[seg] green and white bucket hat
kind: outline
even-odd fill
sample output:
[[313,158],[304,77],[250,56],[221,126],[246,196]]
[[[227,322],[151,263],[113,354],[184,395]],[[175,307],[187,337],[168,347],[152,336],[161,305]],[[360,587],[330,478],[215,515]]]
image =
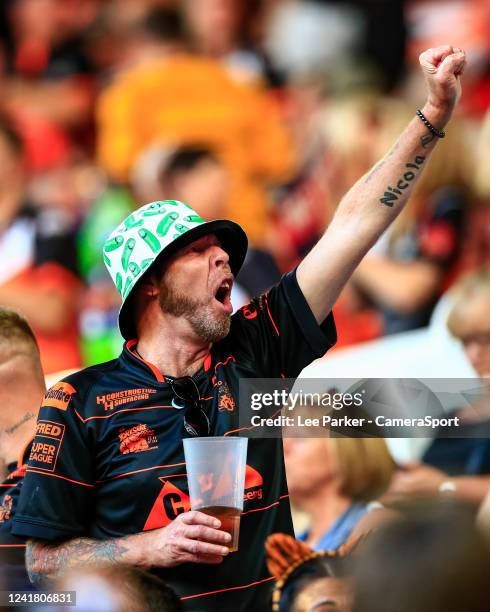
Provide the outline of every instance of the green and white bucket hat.
[[218,237],[224,249],[229,254],[231,271],[236,276],[242,265],[247,251],[248,241],[245,233],[239,225],[229,220],[218,220],[206,222],[189,206],[179,201],[165,200],[148,203],[132,213],[110,234],[103,247],[103,256],[104,262],[122,298],[122,303],[119,313],[119,328],[123,337],[127,339],[135,337],[135,328],[128,300],[138,282],[149,268],[153,265],[157,258],[168,257],[183,247],[205,235],[213,233]]

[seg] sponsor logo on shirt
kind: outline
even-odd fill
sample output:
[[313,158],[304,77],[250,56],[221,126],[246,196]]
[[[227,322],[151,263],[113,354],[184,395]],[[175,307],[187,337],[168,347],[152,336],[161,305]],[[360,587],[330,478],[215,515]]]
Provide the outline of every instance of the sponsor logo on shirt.
[[[158,528],[166,526],[180,514],[190,510],[190,500],[188,495],[169,480],[164,477],[158,477],[163,485],[155,502],[148,516],[143,529],[144,531]],[[263,496],[263,479],[260,473],[254,468],[248,465],[246,467],[244,501],[262,500]],[[203,490],[207,490],[213,486],[213,478],[211,474],[201,476],[200,486]],[[215,486],[219,487],[219,483]]]
[[180,514],[190,510],[190,500],[188,495],[168,480],[162,477],[159,478],[163,485],[157,498],[148,516],[143,529],[144,531],[158,528],[166,526]]
[[263,478],[259,472],[254,468],[247,464],[246,469],[245,480],[245,484],[244,501],[261,500],[263,497]]
[[66,410],[71,400],[72,396],[76,391],[69,383],[61,381],[50,388],[45,395],[41,407],[45,407],[45,406],[57,408],[61,410]]
[[63,439],[66,425],[46,420],[39,420],[37,424],[36,435],[32,444],[29,460],[29,467],[33,467],[51,472],[55,470],[57,460]]
[[254,319],[257,317],[257,310],[255,306],[251,304],[249,304],[244,306],[240,309],[244,317],[245,318],[249,320]]
[[97,404],[104,406],[104,410],[107,411],[124,404],[136,401],[144,400],[148,400],[151,394],[157,393],[155,389],[145,388],[137,388],[133,389],[129,389],[101,395],[97,396]]
[[218,393],[218,409],[221,411],[225,411],[232,412],[235,408],[236,404],[231,392],[227,383],[224,383],[219,386]]
[[158,441],[153,429],[151,429],[145,424],[139,424],[127,429],[120,429],[118,435],[120,442],[120,450],[122,454],[127,454],[141,452],[151,450],[158,448]]

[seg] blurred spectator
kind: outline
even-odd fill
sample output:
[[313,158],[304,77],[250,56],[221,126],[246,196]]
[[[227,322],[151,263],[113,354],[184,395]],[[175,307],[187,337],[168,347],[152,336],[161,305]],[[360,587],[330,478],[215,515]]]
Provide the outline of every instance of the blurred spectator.
[[295,438],[284,438],[285,459],[289,492],[293,504],[308,515],[310,523],[308,530],[297,537],[316,550],[335,550],[345,543],[357,523],[366,514],[368,502],[375,500],[386,490],[390,482],[395,466],[384,440],[380,438]]
[[98,0],[17,0],[10,3],[8,11],[10,38],[7,57],[10,78],[6,79],[2,103],[4,108],[16,123],[28,142],[28,160],[33,167],[42,168],[64,161],[70,149],[76,144],[91,148],[90,128],[94,90],[93,67],[87,54],[84,31],[95,20],[99,4]]
[[99,1],[95,0],[17,0],[10,3],[9,13],[12,36],[11,59],[11,67],[18,75],[39,76],[46,78],[57,78],[90,72],[91,68],[85,54],[82,32],[96,17]]
[[490,573],[490,551],[474,524],[473,514],[464,508],[445,503],[429,506],[423,506],[407,511],[404,517],[390,522],[369,537],[360,551],[359,558],[354,574],[354,612],[436,612],[459,612],[466,610],[473,612],[483,612],[488,610],[488,577]]
[[[373,164],[373,147],[379,137],[379,127],[374,113],[379,103],[379,95],[366,80],[366,76],[352,75],[352,81],[347,94],[337,99],[327,95],[328,82],[317,76],[302,77],[292,82],[287,89],[286,117],[299,153],[299,170],[293,179],[276,191],[276,206],[272,231],[278,234],[278,259],[282,270],[288,270],[297,265],[322,235],[343,195]],[[359,294],[347,286],[334,308],[339,338],[336,348],[378,337],[382,331],[380,316]]]
[[110,360],[118,356],[122,349],[123,339],[118,330],[117,317],[120,305],[119,295],[112,282],[102,259],[102,248],[112,228],[121,222],[135,207],[135,203],[127,191],[114,185],[103,191],[94,201],[86,216],[77,236],[78,262],[82,276],[87,286],[80,306],[80,323],[81,347],[84,364],[90,365]]
[[490,489],[481,505],[478,511],[477,520],[477,524],[482,531],[490,546]]
[[478,197],[485,202],[490,203],[490,176],[488,169],[490,166],[490,106],[482,122],[477,144],[477,149],[475,157],[474,179],[475,185],[475,190]]
[[[278,190],[274,230],[280,234],[280,264],[282,269],[290,269],[302,259],[322,235],[343,195],[369,167],[372,159],[372,150],[377,134],[377,124],[372,120],[373,108],[379,95],[367,88],[362,80],[355,85],[356,91],[337,100],[326,96],[325,81],[313,78],[292,83],[288,90],[288,118],[300,157],[300,171],[292,181]],[[381,333],[380,316],[348,286],[342,293],[334,308],[339,339],[336,348],[378,337]]]
[[265,44],[274,62],[286,72],[290,80],[295,80],[299,74],[306,75],[321,74],[327,78],[330,88],[344,91],[353,78],[362,74],[370,76],[370,80],[384,91],[391,91],[400,81],[404,74],[404,61],[406,36],[404,2],[400,0],[380,0],[373,2],[354,0],[343,2],[324,0],[303,0],[299,1],[277,2],[270,18]]
[[286,534],[277,533],[268,537],[265,545],[267,554],[267,566],[276,581],[272,599],[272,612],[311,612],[315,611],[350,612],[352,608],[352,583],[346,571],[346,564],[345,560],[332,551],[326,551],[314,552],[310,547]]
[[[490,265],[490,176],[488,170],[490,166],[490,106],[481,123],[477,122],[473,124],[470,134],[471,141],[474,145],[470,173],[471,179],[472,205],[468,212],[463,253],[459,265],[459,272],[466,273]],[[466,125],[470,128],[471,124]]]
[[[184,146],[177,149],[169,155],[161,172],[161,192],[165,199],[174,199],[190,203],[206,221],[226,217],[226,205],[230,192],[230,176],[226,167],[217,156],[205,147],[193,146]],[[252,246],[248,250],[245,261],[237,278],[238,284],[233,286],[235,292],[232,296],[232,302],[235,308],[242,306],[252,298],[266,291],[280,279],[280,273],[271,254]],[[246,294],[237,296],[237,289]]]
[[464,278],[454,290],[455,299],[453,307],[449,315],[447,324],[450,332],[463,343],[465,352],[477,375],[483,379],[490,379],[490,266]]
[[448,326],[451,333],[463,343],[465,352],[477,375],[487,384],[481,389],[482,393],[473,400],[471,405],[456,411],[461,420],[458,438],[436,438],[425,453],[423,460],[426,465],[412,464],[403,467],[400,473],[395,476],[389,495],[408,497],[425,495],[430,496],[446,493],[476,506],[482,503],[490,488],[490,386],[487,382],[490,378],[490,267],[461,280],[460,284],[454,288],[454,304],[448,318]]
[[297,265],[317,241],[327,226],[333,210],[328,191],[328,182],[331,160],[329,143],[322,132],[321,125],[325,100],[325,92],[321,82],[314,79],[289,84],[286,92],[285,119],[293,137],[299,160],[297,170],[292,179],[275,190],[275,205],[273,219],[273,227],[268,231],[274,231],[277,235],[275,240],[278,244],[277,253],[282,270],[288,270]]
[[261,0],[184,0],[182,4],[186,21],[194,48],[199,53],[222,60],[228,68],[233,78],[239,82],[252,82],[270,78],[273,82],[277,80],[263,54],[255,44],[256,32],[260,18]]
[[[406,15],[410,33],[407,55],[408,62],[416,65],[418,56],[424,49],[442,44],[451,39],[452,44],[465,49],[469,62],[465,77],[465,94],[461,104],[467,115],[481,116],[487,109],[490,103],[490,5],[487,0],[410,0],[406,5]],[[415,94],[418,90],[412,81],[411,87]]]
[[322,74],[327,77],[331,87],[344,88],[348,82],[352,83],[352,76],[364,74],[370,81],[370,85],[380,87],[385,91],[390,91],[396,86],[404,75],[404,62],[406,34],[404,14],[404,3],[398,0],[378,2],[366,2],[362,0],[355,0],[348,2],[332,2],[328,0],[302,0],[301,2],[289,1],[276,3],[267,31],[266,46],[274,62],[293,79],[299,74]]
[[0,278],[0,304],[14,308],[22,312],[32,326],[38,340],[44,372],[48,373],[67,368],[80,366],[78,339],[76,300],[80,287],[76,272],[76,257],[71,222],[60,209],[35,206],[27,200],[23,167],[23,152],[21,142],[16,134],[4,123],[0,123],[0,252],[4,265]]
[[[353,276],[354,283],[379,309],[383,316],[385,334],[402,332],[427,325],[434,306],[438,298],[454,279],[455,267],[461,248],[467,200],[468,166],[462,127],[453,121],[447,131],[447,135],[432,157],[407,205],[395,222],[389,232],[385,234],[361,263]],[[393,140],[392,136],[400,120],[405,121],[406,111],[392,103],[385,108],[385,116],[378,140],[380,146]]]
[[31,588],[25,567],[24,557],[25,551],[25,539],[11,534],[10,530],[15,512],[36,426],[35,419],[45,391],[44,377],[40,361],[38,347],[32,331],[25,319],[12,310],[0,308],[0,399],[2,406],[0,413],[0,509],[0,549],[3,554],[0,560],[0,573],[5,582],[3,588],[11,590],[26,590]]
[[228,172],[216,155],[209,148],[196,146],[183,146],[172,151],[161,169],[160,177],[161,199],[173,199],[191,203],[202,217],[209,220],[221,218],[229,195],[230,179]]
[[162,579],[148,572],[136,567],[119,564],[102,566],[95,569],[86,567],[67,572],[52,585],[55,591],[76,591],[76,608],[85,612],[179,612],[183,609],[180,601],[176,595],[165,583]]
[[221,156],[230,173],[231,187],[226,209],[227,216],[242,224],[253,243],[260,244],[268,217],[266,190],[267,184],[284,180],[292,169],[293,163],[292,149],[273,102],[261,88],[241,85],[234,82],[220,63],[181,51],[185,46],[181,28],[175,20],[175,13],[168,9],[150,12],[138,33],[137,47],[129,41],[127,49],[140,64],[122,75],[102,93],[97,106],[99,161],[112,178],[122,182],[127,181],[132,167],[140,155],[148,148],[157,144],[170,145],[201,142]]
[[290,78],[299,75],[328,75],[332,66],[342,67],[341,72],[347,72],[346,67],[353,67],[355,52],[362,39],[365,25],[360,12],[349,2],[342,5],[334,3],[323,4],[309,0],[299,2],[292,1],[276,3],[275,9],[271,14],[267,30],[265,45],[275,65],[286,72]]

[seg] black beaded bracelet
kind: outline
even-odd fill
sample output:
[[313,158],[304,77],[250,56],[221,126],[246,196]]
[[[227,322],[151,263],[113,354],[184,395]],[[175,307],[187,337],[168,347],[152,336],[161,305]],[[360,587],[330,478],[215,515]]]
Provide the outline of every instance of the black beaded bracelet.
[[446,136],[445,132],[443,130],[439,130],[433,126],[429,120],[423,114],[420,109],[417,109],[416,113],[417,115],[430,131],[436,136],[442,139]]

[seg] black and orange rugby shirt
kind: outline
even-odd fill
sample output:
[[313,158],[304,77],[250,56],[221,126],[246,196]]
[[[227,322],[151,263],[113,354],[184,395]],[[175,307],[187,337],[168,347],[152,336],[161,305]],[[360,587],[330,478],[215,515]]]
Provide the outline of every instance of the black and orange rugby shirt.
[[[190,509],[182,441],[184,433],[182,411],[172,408],[173,395],[164,375],[153,365],[142,360],[134,350],[137,340],[127,342],[120,357],[113,361],[92,367],[70,376],[49,390],[40,411],[37,428],[14,528],[15,534],[50,540],[87,536],[103,539],[117,537],[166,526],[181,512]],[[332,314],[319,327],[292,273],[284,276],[279,284],[234,314],[229,336],[213,346],[202,368],[194,377],[211,422],[212,435],[235,434],[238,427],[238,385],[240,377],[296,377],[303,368],[333,345],[336,337]],[[272,580],[265,565],[264,541],[273,532],[293,533],[283,459],[282,441],[274,439],[249,439],[244,510],[241,522],[239,551],[231,554],[218,566],[187,564],[171,569],[155,569],[178,593],[189,610],[212,610],[257,611],[269,609],[269,595]]]

